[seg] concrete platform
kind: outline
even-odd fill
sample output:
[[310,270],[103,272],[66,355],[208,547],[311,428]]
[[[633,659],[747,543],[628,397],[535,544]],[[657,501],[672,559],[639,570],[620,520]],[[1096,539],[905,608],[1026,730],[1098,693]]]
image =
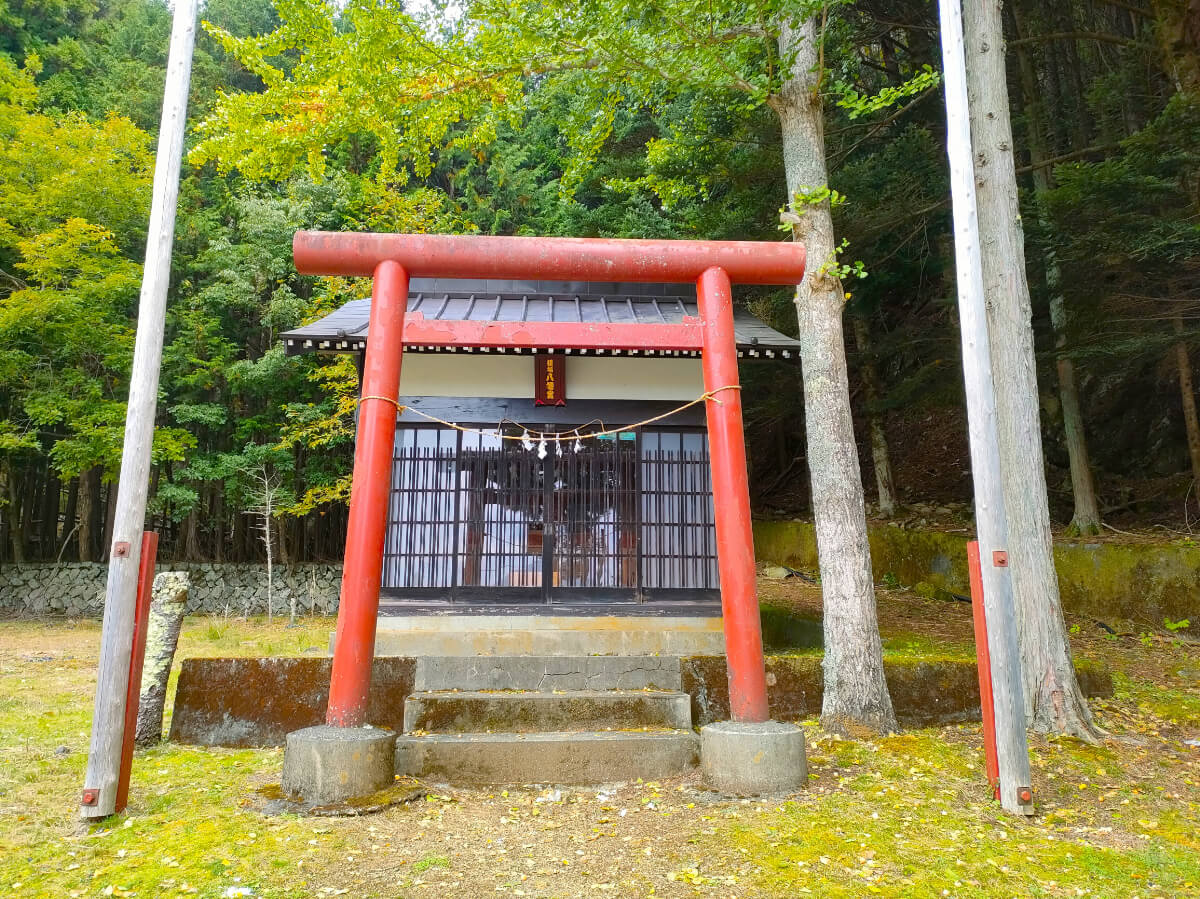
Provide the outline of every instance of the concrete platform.
[[378,619],[375,656],[506,656],[510,655],[563,656],[610,655],[619,656],[660,655],[724,655],[723,623],[721,617],[697,616],[471,615],[385,615]]
[[671,656],[500,656],[488,657],[451,655],[419,657],[416,661],[413,692],[508,690],[544,692],[586,690],[633,690],[652,689],[676,691],[682,689],[682,668],[680,658]]
[[607,731],[643,727],[685,730],[692,726],[689,695],[680,691],[574,691],[567,693],[530,692],[416,692],[405,700],[404,731],[410,733],[418,731],[451,734],[499,732],[524,733],[581,731]]
[[403,735],[396,739],[396,774],[416,776],[439,782],[462,784],[599,784],[644,779],[659,779],[687,772],[699,763],[699,738],[691,731],[652,732],[587,732],[519,734]]

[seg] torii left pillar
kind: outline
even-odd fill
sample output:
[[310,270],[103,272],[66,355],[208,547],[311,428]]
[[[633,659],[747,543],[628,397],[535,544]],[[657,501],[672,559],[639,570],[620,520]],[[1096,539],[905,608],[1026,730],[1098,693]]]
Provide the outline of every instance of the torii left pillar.
[[394,783],[395,733],[367,726],[370,688],[384,550],[385,527],[390,490],[409,279],[407,272],[396,261],[384,260],[374,271],[368,344],[362,380],[346,546],[326,724],[288,734],[282,784],[286,793],[321,805],[372,794]]

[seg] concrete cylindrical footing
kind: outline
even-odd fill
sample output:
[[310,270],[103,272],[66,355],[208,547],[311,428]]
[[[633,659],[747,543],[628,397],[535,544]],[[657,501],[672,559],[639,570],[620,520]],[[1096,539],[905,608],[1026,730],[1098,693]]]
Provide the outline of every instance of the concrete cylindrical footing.
[[370,728],[344,728],[321,725],[292,732],[287,735],[281,788],[291,796],[319,805],[341,802],[350,799],[368,796],[392,785],[394,781],[394,760],[396,736],[392,731]]
[[712,789],[724,793],[746,796],[797,791],[807,784],[807,769],[804,734],[800,728],[791,724],[770,721],[761,723],[718,722],[701,728],[701,761],[705,783]]

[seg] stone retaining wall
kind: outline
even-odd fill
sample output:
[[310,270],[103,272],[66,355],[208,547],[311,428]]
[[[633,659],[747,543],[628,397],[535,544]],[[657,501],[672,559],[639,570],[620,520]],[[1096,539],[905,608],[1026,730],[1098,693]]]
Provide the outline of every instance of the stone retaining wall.
[[[53,616],[97,618],[101,616],[107,575],[107,565],[102,563],[26,564],[0,564],[0,616]],[[262,564],[167,563],[157,566],[158,570],[188,571],[191,584],[187,607],[190,614],[231,615],[258,615],[267,613],[267,568]],[[273,609],[276,614],[287,614],[291,597],[295,595],[298,613],[328,615],[336,613],[341,580],[341,564],[305,564],[290,566],[275,566],[273,574]]]
[[[1125,621],[1161,628],[1165,619],[1191,619],[1194,630],[1200,623],[1200,547],[1184,543],[1124,543],[1084,540],[1055,543],[1054,554],[1064,610],[1110,622]],[[894,581],[932,598],[953,598],[947,594],[969,595],[966,555],[967,536],[933,531],[915,530],[873,523],[868,528],[875,582]],[[800,521],[760,521],[753,524],[757,560],[816,572],[819,568],[813,524]]]

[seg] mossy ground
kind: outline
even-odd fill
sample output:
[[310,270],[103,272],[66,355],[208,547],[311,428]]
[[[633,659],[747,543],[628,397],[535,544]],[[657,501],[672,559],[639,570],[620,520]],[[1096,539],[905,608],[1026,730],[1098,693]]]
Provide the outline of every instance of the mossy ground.
[[[364,818],[308,818],[260,815],[258,790],[279,780],[280,750],[215,750],[166,745],[137,754],[129,811],[97,827],[78,823],[74,804],[82,786],[99,631],[95,623],[0,622],[0,893],[17,896],[218,896],[242,886],[257,896],[651,896],[1106,896],[1200,896],[1200,750],[1184,742],[1200,738],[1200,655],[1167,635],[1111,639],[1087,631],[1075,635],[1076,655],[1105,663],[1116,672],[1116,696],[1092,704],[1109,738],[1096,747],[1065,739],[1034,738],[1031,754],[1039,816],[1030,822],[1009,819],[984,795],[978,725],[926,729],[873,740],[841,741],[806,721],[812,777],[809,790],[787,802],[729,801],[705,792],[694,776],[662,784],[631,784],[614,791],[515,789],[499,791],[433,789],[425,799]],[[962,658],[971,654],[969,609],[886,592],[879,600],[886,647],[894,655]],[[331,622],[311,619],[294,629],[264,623],[199,619],[186,624],[179,656],[302,654],[325,647]],[[763,584],[764,596],[777,605],[817,611],[816,591],[789,584]]]

